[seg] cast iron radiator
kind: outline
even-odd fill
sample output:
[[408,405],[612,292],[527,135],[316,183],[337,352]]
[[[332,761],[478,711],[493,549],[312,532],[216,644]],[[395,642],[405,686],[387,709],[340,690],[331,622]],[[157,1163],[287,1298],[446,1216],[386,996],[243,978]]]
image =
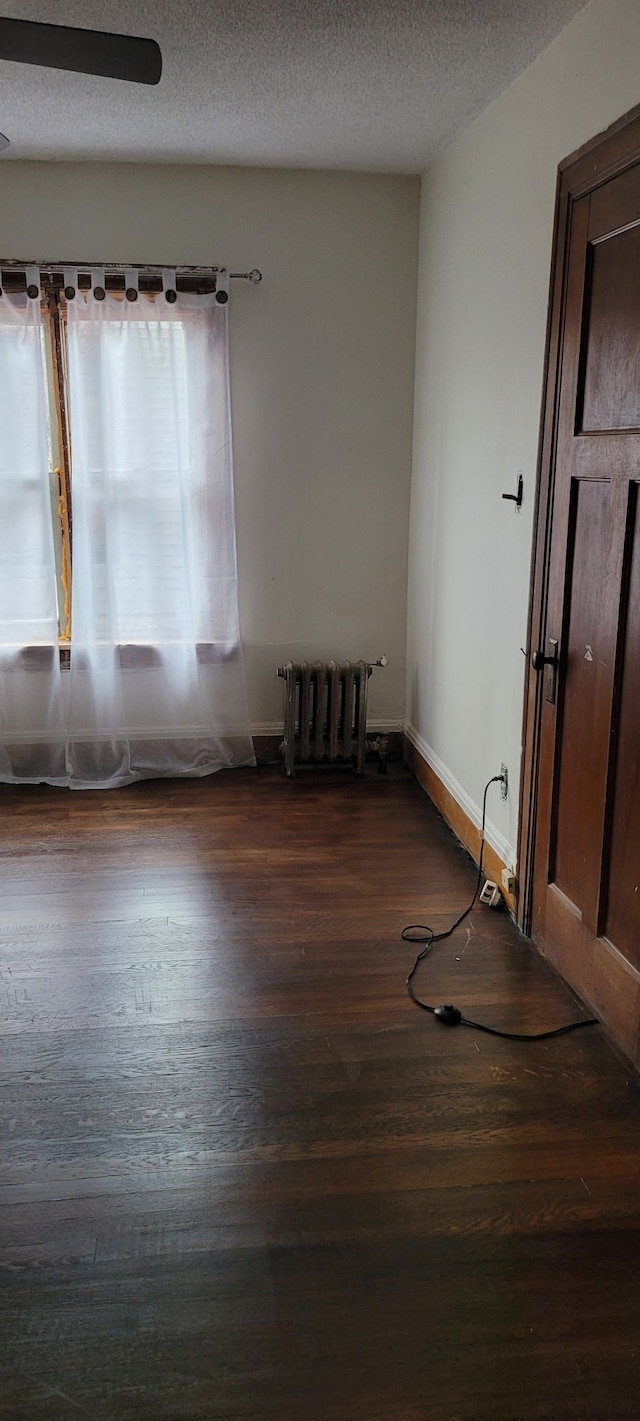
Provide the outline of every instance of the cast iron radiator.
[[[296,763],[323,760],[352,762],[357,774],[363,774],[365,761],[368,681],[374,666],[363,661],[337,663],[331,660],[327,662],[299,663],[288,662],[278,668],[278,675],[285,680],[285,709],[284,738],[281,746],[286,774],[293,777]],[[374,665],[385,666],[388,658],[382,656]]]

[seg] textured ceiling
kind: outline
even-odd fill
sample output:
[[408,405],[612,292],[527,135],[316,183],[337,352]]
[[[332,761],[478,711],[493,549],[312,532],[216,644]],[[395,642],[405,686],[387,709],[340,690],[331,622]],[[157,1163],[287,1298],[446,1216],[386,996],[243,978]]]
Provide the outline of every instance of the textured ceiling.
[[536,57],[584,5],[584,0],[133,0],[0,0],[0,15],[148,35],[160,43],[165,64],[159,87],[153,88],[0,61],[0,128],[12,141],[1,162],[19,158],[161,161],[417,172]]

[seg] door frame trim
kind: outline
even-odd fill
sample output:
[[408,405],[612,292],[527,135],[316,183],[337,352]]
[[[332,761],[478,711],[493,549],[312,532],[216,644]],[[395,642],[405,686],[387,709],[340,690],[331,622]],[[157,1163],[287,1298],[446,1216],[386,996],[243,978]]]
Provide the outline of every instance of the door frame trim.
[[566,276],[573,208],[575,202],[640,161],[640,104],[560,163],[558,170],[542,392],[533,529],[531,573],[526,644],[527,666],[524,691],[518,844],[518,923],[525,934],[533,937],[533,884],[537,826],[539,761],[544,678],[531,667],[532,651],[545,645],[546,622],[558,414],[560,363],[564,333],[566,298]]

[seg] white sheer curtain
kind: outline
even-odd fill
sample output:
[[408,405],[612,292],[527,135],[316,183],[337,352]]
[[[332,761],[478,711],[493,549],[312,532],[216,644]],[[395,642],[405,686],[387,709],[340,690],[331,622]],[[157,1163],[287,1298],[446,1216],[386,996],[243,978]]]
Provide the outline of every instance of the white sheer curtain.
[[203,775],[225,766],[255,763],[250,735],[239,630],[228,371],[228,314],[211,296],[180,295],[172,305],[162,296],[128,301],[108,294],[102,301],[80,292],[68,305],[67,330],[72,456],[72,632],[67,757],[72,787],[106,787],[153,775]]
[[3,294],[0,300],[0,781],[67,783],[62,684],[59,658],[55,552],[53,534],[43,338],[39,299]]
[[0,552],[0,779],[11,782],[46,782],[78,788],[109,787],[151,776],[203,775],[223,767],[255,763],[249,727],[239,629],[228,370],[227,309],[207,296],[127,300],[78,292],[66,307],[71,447],[73,576],[70,670],[60,671],[45,372],[39,299],[0,296]]

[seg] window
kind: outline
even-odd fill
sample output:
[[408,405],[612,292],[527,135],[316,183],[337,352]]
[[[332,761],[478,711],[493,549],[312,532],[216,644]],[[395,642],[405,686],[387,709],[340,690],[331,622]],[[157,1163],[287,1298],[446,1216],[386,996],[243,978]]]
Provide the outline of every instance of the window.
[[[161,622],[163,639],[179,639],[193,609],[184,605],[191,592],[184,571],[185,560],[194,562],[192,510],[185,509],[186,485],[192,504],[210,503],[214,488],[201,488],[202,468],[189,480],[184,473],[193,464],[189,423],[197,413],[190,406],[190,367],[207,356],[195,306],[178,311],[173,303],[165,308],[167,319],[149,321],[148,314],[163,286],[159,275],[144,276],[136,304],[126,299],[124,275],[109,280],[110,318],[99,324],[77,320],[83,293],[91,285],[89,273],[77,275],[78,297],[65,295],[62,271],[45,271],[41,277],[42,350],[46,387],[51,514],[55,552],[58,631],[61,648],[70,646],[73,622],[73,506],[79,500],[73,484],[73,451],[89,467],[99,467],[108,451],[110,486],[108,496],[94,501],[91,532],[94,592],[105,621],[121,643],[147,644],[157,639]],[[189,300],[215,290],[215,277],[203,274],[185,279]],[[122,311],[122,322],[113,316],[114,303]],[[218,579],[218,596],[224,596],[224,579]],[[13,285],[24,290],[24,278],[16,277]]]
[[177,292],[157,273],[155,291],[138,287],[138,277],[105,291],[104,272],[32,272],[10,287],[3,269],[0,296],[0,478],[4,517],[0,524],[0,778],[20,782],[46,781],[81,788],[122,784],[150,774],[204,774],[224,765],[253,763],[239,633],[229,390],[227,312],[215,289]]
[[[64,292],[48,291],[42,300],[42,340],[46,374],[51,501],[56,563],[59,638],[63,646],[70,642],[72,621],[72,435],[70,415],[73,395],[69,387],[69,339],[76,379],[80,384],[73,423],[76,436],[82,427],[85,459],[93,467],[99,467],[105,442],[109,448],[112,479],[110,499],[92,510],[94,585],[105,614],[110,582],[117,570],[117,638],[122,643],[147,643],[156,639],[160,617],[166,638],[179,637],[189,610],[184,606],[185,584],[182,574],[186,534],[183,484],[175,477],[175,460],[183,467],[189,463],[189,424],[188,353],[184,320],[173,319],[149,324],[147,320],[106,321],[100,326],[68,325],[68,305]],[[105,430],[108,409],[118,409],[118,421]],[[116,297],[124,305],[124,292]]]

